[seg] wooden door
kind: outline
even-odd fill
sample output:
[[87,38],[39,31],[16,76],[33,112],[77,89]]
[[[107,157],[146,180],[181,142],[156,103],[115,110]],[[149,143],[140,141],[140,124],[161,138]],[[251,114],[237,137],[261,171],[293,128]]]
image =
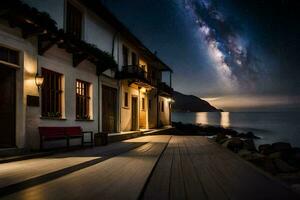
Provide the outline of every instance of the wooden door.
[[116,132],[117,128],[116,129],[117,121],[117,90],[114,88],[113,88],[106,86],[103,85],[102,88],[102,128],[103,132],[106,132],[111,133]]
[[0,105],[0,129],[1,127],[0,136],[0,147],[13,147],[16,145],[15,142],[15,113],[16,107],[15,103],[16,93],[16,72],[15,70],[4,65],[0,64],[0,86],[1,90]]
[[138,102],[137,97],[132,97],[132,108],[131,106],[132,114],[131,118],[132,120],[132,130],[137,130],[138,128]]

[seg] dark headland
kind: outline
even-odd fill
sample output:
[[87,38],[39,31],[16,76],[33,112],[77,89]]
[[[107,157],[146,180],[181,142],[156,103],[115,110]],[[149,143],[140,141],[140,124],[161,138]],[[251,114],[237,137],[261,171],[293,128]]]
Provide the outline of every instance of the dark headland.
[[173,95],[175,102],[173,106],[173,111],[178,112],[222,112],[222,110],[220,109],[218,109],[211,105],[206,101],[193,95],[186,95],[176,91],[174,91]]

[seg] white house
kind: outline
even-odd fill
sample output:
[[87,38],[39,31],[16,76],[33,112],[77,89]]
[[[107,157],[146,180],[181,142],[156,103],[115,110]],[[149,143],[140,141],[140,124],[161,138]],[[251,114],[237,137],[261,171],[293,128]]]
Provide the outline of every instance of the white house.
[[[173,88],[161,82],[162,71],[167,71],[171,73],[173,71],[151,52],[110,13],[106,8],[92,0],[10,0],[10,2],[1,3],[0,30],[0,84],[3,98],[0,99],[0,125],[2,129],[0,140],[0,148],[6,147],[31,148],[39,148],[39,138],[38,127],[49,126],[80,126],[85,130],[114,133],[126,131],[155,128],[170,125],[170,100]],[[44,77],[44,82],[40,89],[36,86],[39,76]]]

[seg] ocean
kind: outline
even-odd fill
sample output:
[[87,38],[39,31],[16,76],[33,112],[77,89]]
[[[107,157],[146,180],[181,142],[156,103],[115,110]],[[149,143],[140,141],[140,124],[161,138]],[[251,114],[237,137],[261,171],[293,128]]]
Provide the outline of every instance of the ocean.
[[253,133],[262,138],[255,141],[256,145],[278,142],[289,142],[293,146],[300,147],[300,112],[224,112],[220,113],[212,112],[191,112],[187,113],[177,112],[172,112],[172,121],[177,122],[199,124],[213,125],[222,126],[226,128],[231,128],[236,130],[240,132],[245,132],[252,131]]

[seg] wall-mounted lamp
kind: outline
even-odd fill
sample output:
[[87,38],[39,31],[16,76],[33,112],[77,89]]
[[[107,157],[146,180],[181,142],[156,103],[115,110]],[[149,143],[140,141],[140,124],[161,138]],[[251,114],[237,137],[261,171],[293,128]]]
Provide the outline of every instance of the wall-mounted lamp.
[[40,75],[37,73],[35,77],[35,83],[39,90],[42,85],[43,85],[44,81],[44,77],[41,75]]

